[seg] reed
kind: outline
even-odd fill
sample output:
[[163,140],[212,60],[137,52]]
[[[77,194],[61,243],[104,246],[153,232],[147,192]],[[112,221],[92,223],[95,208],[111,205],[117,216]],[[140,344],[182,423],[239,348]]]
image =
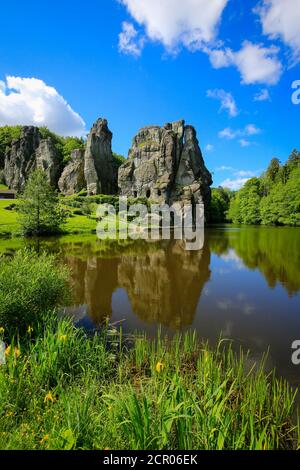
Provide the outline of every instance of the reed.
[[110,327],[90,338],[83,330],[77,329],[67,320],[60,320],[51,315],[21,338],[11,338],[6,357],[6,365],[0,366],[0,449],[189,449],[293,449],[299,447],[300,425],[291,419],[295,413],[295,394],[287,383],[265,372],[264,360],[254,366],[243,352],[235,353],[229,342],[222,340],[214,349],[202,343],[194,332],[178,335],[174,339],[163,338],[159,333],[155,341],[149,341],[145,336],[135,335],[129,339]]

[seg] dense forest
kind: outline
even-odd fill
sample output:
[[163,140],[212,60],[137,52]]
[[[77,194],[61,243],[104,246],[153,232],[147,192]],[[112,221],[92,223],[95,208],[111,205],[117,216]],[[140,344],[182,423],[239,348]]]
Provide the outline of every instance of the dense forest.
[[236,192],[231,192],[222,188],[212,189],[211,219],[211,223],[232,222],[236,224],[261,225],[281,225],[300,226],[300,151],[294,150],[285,164],[281,164],[277,158],[272,159],[266,171],[258,178],[253,178],[248,181],[243,188]]

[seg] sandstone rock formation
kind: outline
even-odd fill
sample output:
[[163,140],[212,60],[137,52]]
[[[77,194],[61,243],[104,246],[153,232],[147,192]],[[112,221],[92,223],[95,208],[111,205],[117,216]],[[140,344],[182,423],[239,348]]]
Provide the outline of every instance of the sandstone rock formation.
[[127,160],[120,168],[118,182],[121,194],[130,197],[146,197],[155,202],[172,204],[179,201],[183,203],[203,203],[207,208],[210,201],[212,178],[205,165],[196,135],[195,129],[191,126],[186,126],[183,120],[160,127],[154,126],[142,128],[135,138]]
[[58,185],[59,189],[63,195],[72,195],[79,192],[86,187],[84,172],[84,150],[76,149],[71,154],[71,160],[65,168],[59,180]]
[[35,167],[35,153],[40,143],[40,134],[38,128],[33,126],[27,127],[27,126],[22,129],[22,132],[20,138],[13,141],[10,149],[7,150],[5,157],[5,162],[4,175],[6,183],[10,188],[21,192],[25,187],[25,183],[30,173]]
[[112,153],[112,134],[108,127],[107,119],[98,119],[96,123],[93,126],[88,137],[85,154],[85,163],[84,170],[88,193],[89,195],[102,194],[115,194],[117,191],[117,170]]
[[45,171],[51,184],[56,187],[58,182],[60,171],[60,164],[58,154],[51,138],[46,139],[42,139],[38,128],[31,126],[24,126],[20,138],[13,141],[10,149],[6,150],[5,161],[4,176],[6,184],[11,188],[19,192],[24,190],[26,181],[33,170],[39,168]]
[[58,184],[59,177],[61,172],[61,166],[58,154],[53,141],[50,137],[41,141],[35,153],[35,165],[37,169],[43,170],[46,174],[49,182],[52,186],[56,188]]

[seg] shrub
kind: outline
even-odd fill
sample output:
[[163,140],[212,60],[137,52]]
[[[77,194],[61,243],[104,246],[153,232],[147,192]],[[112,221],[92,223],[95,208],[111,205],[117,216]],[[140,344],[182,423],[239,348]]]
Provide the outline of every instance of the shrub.
[[9,331],[18,329],[20,333],[29,326],[41,320],[42,316],[47,313],[52,311],[58,306],[67,302],[69,296],[68,281],[68,271],[60,265],[56,265],[56,257],[43,253],[39,255],[32,250],[23,250],[18,252],[13,258],[9,259],[2,257],[0,260],[0,325]]

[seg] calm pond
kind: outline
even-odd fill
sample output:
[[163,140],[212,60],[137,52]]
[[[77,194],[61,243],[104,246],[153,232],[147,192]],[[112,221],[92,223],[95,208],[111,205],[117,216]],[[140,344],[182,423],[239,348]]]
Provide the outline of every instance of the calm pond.
[[[160,325],[163,332],[170,335],[179,330],[196,329],[201,337],[213,344],[217,342],[221,334],[225,337],[233,339],[236,348],[242,347],[251,351],[251,359],[256,360],[269,348],[268,368],[276,367],[278,375],[287,378],[292,385],[300,385],[300,366],[294,366],[291,361],[293,340],[300,339],[300,228],[276,228],[219,226],[206,229],[204,248],[200,251],[185,252],[181,241],[148,242],[144,241],[105,242],[97,240],[96,236],[80,237],[65,237],[38,242],[41,246],[45,246],[51,251],[59,252],[63,260],[71,269],[75,306],[67,309],[66,314],[71,315],[76,323],[90,329],[109,318],[111,322],[123,321],[124,332],[145,331],[151,336],[155,334]],[[1,241],[0,247],[2,252],[14,250],[15,240]]]

